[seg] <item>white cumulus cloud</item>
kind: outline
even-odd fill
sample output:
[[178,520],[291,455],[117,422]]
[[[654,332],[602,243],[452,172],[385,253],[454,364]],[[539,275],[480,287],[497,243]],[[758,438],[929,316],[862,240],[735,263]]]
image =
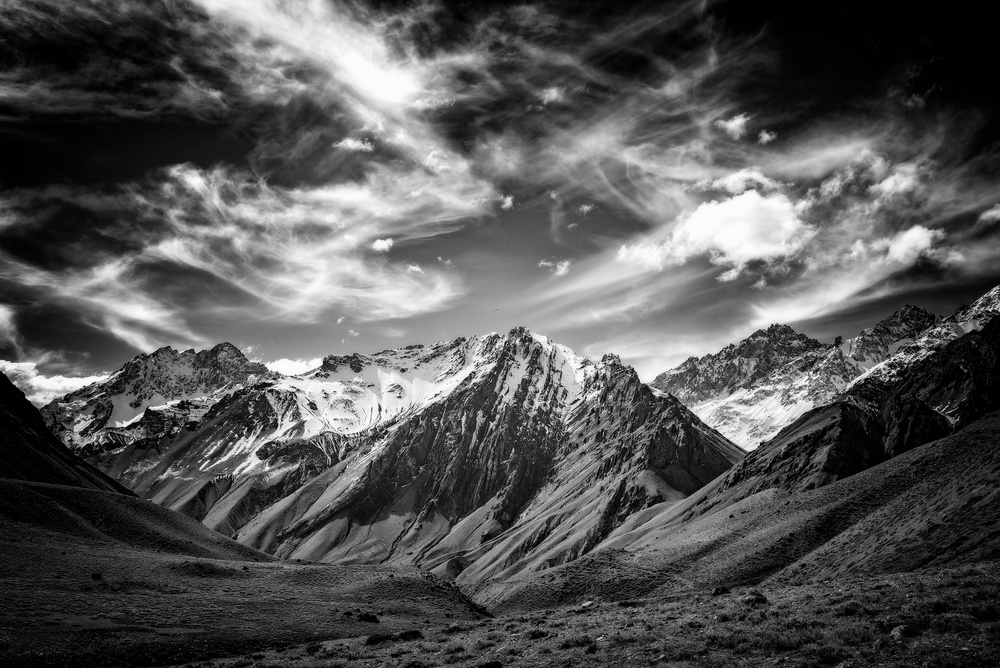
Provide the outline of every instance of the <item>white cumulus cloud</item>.
[[784,195],[779,193],[764,196],[754,190],[748,191],[724,201],[703,203],[691,213],[682,216],[665,241],[622,246],[617,253],[618,261],[638,264],[651,269],[661,269],[665,266],[682,264],[694,257],[707,255],[714,264],[730,268],[721,278],[728,280],[736,277],[752,261],[772,262],[797,254],[816,233],[797,216],[795,205]]
[[929,252],[937,241],[944,237],[944,233],[939,230],[933,230],[917,225],[898,233],[892,237],[876,240],[871,246],[876,250],[884,253],[886,259],[891,262],[903,266],[910,266],[918,259]]
[[393,238],[387,238],[383,239],[377,239],[370,244],[370,247],[375,251],[384,253],[389,251],[392,247],[394,243]]
[[309,360],[282,358],[270,362],[266,362],[265,365],[268,369],[285,375],[298,375],[317,368],[322,365],[322,358],[316,358]]

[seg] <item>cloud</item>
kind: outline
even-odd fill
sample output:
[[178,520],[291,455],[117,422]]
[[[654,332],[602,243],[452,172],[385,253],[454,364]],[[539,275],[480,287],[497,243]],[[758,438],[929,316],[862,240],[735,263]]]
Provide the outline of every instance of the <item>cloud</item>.
[[721,202],[714,201],[701,204],[693,212],[681,216],[666,240],[658,243],[644,243],[620,246],[618,261],[637,264],[647,268],[661,270],[664,266],[682,264],[697,256],[707,256],[713,264],[729,267],[729,271],[722,275],[723,280],[731,280],[740,274],[749,263],[756,261],[767,263],[775,262],[799,253],[816,232],[799,218],[791,201],[784,194],[760,195],[756,190],[750,190]]
[[[936,242],[944,238],[945,234],[940,230],[932,230],[918,225],[905,230],[889,238],[878,239],[871,244],[871,249],[884,254],[885,261],[902,266],[910,266],[921,257],[927,255]],[[867,255],[862,246],[856,246],[860,254]]]
[[322,358],[316,358],[309,360],[283,358],[269,362],[265,362],[265,366],[270,370],[281,374],[290,376],[302,374],[317,368],[322,365]]
[[[302,69],[296,67],[294,52],[278,42],[263,48],[231,23],[217,20],[191,7],[159,2],[93,3],[44,2],[40,3],[6,3],[0,9],[0,38],[16,51],[20,45],[29,45],[34,55],[28,59],[19,58],[0,71],[0,95],[14,116],[71,115],[75,117],[141,119],[170,116],[215,122],[229,118],[263,101],[281,105],[307,88]],[[171,39],[150,38],[149,25],[158,25]]]
[[759,144],[764,145],[770,144],[772,142],[777,138],[777,133],[769,131],[765,129],[759,132],[757,140]]
[[559,277],[566,276],[569,272],[572,261],[567,259],[561,260],[547,260],[543,259],[538,263],[538,267],[548,269],[554,276]]
[[783,144],[782,150],[770,150],[761,154],[758,163],[760,170],[771,177],[800,182],[823,178],[858,161],[861,157],[876,155],[876,149],[886,133],[880,128],[867,132],[857,129],[841,131],[838,127],[824,132],[817,132]]
[[71,377],[60,375],[47,376],[40,373],[37,368],[37,364],[33,362],[13,362],[5,360],[0,360],[0,369],[26,396],[30,402],[39,407],[65,395],[93,383],[101,382],[107,378],[107,374],[78,377]]
[[747,126],[752,117],[744,113],[741,113],[727,120],[721,119],[716,121],[715,125],[733,139],[738,140],[742,139],[746,134],[748,130]]
[[15,321],[15,314],[14,309],[6,305],[0,304],[0,346],[8,346],[15,349],[19,348],[18,339],[18,334]]
[[351,329],[348,331],[348,335],[352,337],[356,337],[360,336],[360,332],[359,332],[355,330]]
[[360,140],[352,138],[345,138],[333,145],[333,146],[347,151],[358,152],[365,152],[369,153],[374,151],[374,145],[368,140]]
[[977,225],[981,226],[992,225],[1000,221],[1000,204],[996,204],[991,208],[981,213],[977,220]]
[[757,167],[742,169],[712,181],[703,181],[698,185],[703,189],[709,189],[722,190],[737,195],[742,193],[749,189],[754,188],[761,190],[774,190],[780,188],[782,184],[763,175]]
[[916,189],[920,182],[919,164],[911,163],[904,163],[894,167],[891,174],[881,181],[871,186],[871,191],[882,197],[890,197],[910,192]]
[[[988,271],[995,251],[963,241],[961,228],[996,222],[982,209],[995,203],[995,194],[976,196],[936,153],[957,143],[936,139],[935,119],[913,127],[897,107],[845,104],[836,115],[813,115],[821,107],[809,86],[768,99],[767,82],[780,80],[784,54],[768,46],[769,33],[741,37],[700,2],[628,11],[598,20],[551,3],[478,10],[457,22],[441,21],[451,11],[447,3],[340,3],[305,0],[199,0],[196,6],[154,3],[18,3],[0,8],[0,39],[40,39],[33,58],[0,71],[4,113],[14,117],[135,118],[153,122],[204,119],[254,144],[245,162],[209,168],[182,162],[129,183],[84,189],[62,186],[0,192],[0,243],[0,288],[28,296],[7,309],[8,339],[22,303],[51,304],[138,348],[202,344],[213,323],[307,323],[352,320],[352,324],[441,313],[483,281],[462,275],[473,264],[462,227],[495,224],[497,211],[510,211],[503,235],[530,234],[520,222],[548,214],[552,246],[539,250],[540,266],[560,281],[536,271],[538,312],[558,301],[561,323],[634,323],[684,305],[666,296],[697,285],[707,303],[734,295],[764,312],[799,316],[873,290],[911,267],[931,263],[949,271]],[[54,61],[64,42],[86,56],[69,67]],[[400,260],[398,249],[419,246],[438,261]],[[160,25],[171,40],[158,40],[142,27]],[[601,221],[575,221],[597,207]],[[727,316],[754,318],[743,304]],[[967,267],[956,267],[953,252],[970,259]],[[717,284],[742,275],[746,284]]]
[[543,90],[541,96],[542,104],[545,105],[562,102],[564,99],[564,94],[561,88],[557,87],[550,87]]

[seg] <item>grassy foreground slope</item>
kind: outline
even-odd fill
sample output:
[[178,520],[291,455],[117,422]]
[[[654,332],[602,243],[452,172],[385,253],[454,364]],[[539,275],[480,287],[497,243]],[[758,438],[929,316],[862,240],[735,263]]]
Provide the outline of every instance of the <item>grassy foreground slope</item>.
[[985,668],[995,666],[1000,640],[1000,568],[994,563],[880,576],[850,577],[802,586],[762,585],[755,590],[740,588],[713,596],[708,590],[610,602],[589,602],[571,607],[501,615],[493,619],[424,626],[420,638],[386,634],[318,641],[193,664],[205,668],[338,668],[392,666],[415,668],[434,666],[484,667],[633,666],[668,668],[759,668],[764,665],[791,668],[879,666],[885,668]]
[[282,562],[223,537],[191,519],[140,499],[111,493],[44,484],[0,481],[0,651],[0,665],[107,665],[161,665],[321,639],[358,636],[385,629],[397,632],[432,622],[472,621],[483,617],[457,589],[415,569]]

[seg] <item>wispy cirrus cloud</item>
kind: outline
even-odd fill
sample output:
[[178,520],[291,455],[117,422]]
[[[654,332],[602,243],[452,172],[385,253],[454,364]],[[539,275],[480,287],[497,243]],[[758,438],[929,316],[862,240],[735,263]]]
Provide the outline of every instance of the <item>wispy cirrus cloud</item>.
[[[140,119],[162,123],[211,121],[239,136],[240,157],[175,159],[126,182],[91,188],[46,185],[0,192],[0,280],[34,304],[51,303],[135,348],[208,343],[203,324],[262,322],[295,325],[411,319],[406,325],[474,302],[461,296],[523,280],[496,268],[513,266],[494,249],[461,246],[523,233],[541,262],[523,312],[553,328],[658,327],[681,310],[729,335],[768,319],[795,320],[835,312],[851,299],[865,299],[906,274],[963,276],[987,272],[996,255],[995,195],[973,167],[957,168],[963,121],[934,108],[935,95],[922,91],[919,109],[885,93],[816,113],[817,87],[779,88],[783,53],[770,39],[781,26],[740,30],[715,15],[716,3],[692,2],[594,9],[542,3],[454,12],[448,3],[337,3],[314,0],[203,0],[171,3],[35,1],[0,7],[0,32],[30,54],[0,73],[0,91],[10,118]],[[629,335],[629,351],[652,354],[656,336]],[[469,333],[458,315],[433,332]],[[373,323],[359,330],[358,340],[390,330]],[[147,25],[163,26],[168,39],[150,39]],[[11,301],[10,322],[25,307]],[[497,215],[497,230],[479,233]],[[75,58],[53,59],[62,48]]]

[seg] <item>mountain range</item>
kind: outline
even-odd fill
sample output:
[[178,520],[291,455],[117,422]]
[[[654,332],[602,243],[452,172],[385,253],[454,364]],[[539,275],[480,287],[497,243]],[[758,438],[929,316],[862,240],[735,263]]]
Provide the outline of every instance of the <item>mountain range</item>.
[[648,387],[614,355],[595,363],[522,327],[508,332],[362,355],[327,357],[319,368],[295,377],[268,372],[226,343],[204,352],[164,350],[136,357],[108,379],[46,406],[41,413],[62,441],[144,497],[185,514],[245,544],[282,557],[353,563],[415,563],[447,577],[485,578],[564,563],[587,553],[634,512],[659,503],[681,500],[721,474],[742,457],[744,452],[698,419],[675,398]]
[[[777,324],[715,354],[688,361],[649,386],[612,354],[595,362],[524,328],[425,346],[326,358],[318,368],[293,377],[269,371],[228,343],[200,352],[165,348],[135,357],[110,377],[36,410],[6,378],[0,380],[0,518],[5,568],[28,579],[11,579],[11,605],[0,616],[36,614],[39,600],[68,601],[60,577],[77,566],[130,573],[101,590],[110,606],[130,606],[127,619],[168,618],[213,634],[215,650],[191,643],[163,624],[125,641],[134,621],[84,652],[88,661],[134,661],[139,651],[181,660],[280,644],[307,628],[323,639],[366,632],[363,620],[329,616],[320,609],[331,596],[358,614],[376,601],[402,631],[415,617],[478,620],[487,611],[497,614],[617,601],[623,606],[749,586],[778,588],[1000,561],[1000,517],[996,484],[1000,463],[1000,286],[944,319],[909,305],[851,339],[825,345]],[[745,406],[754,395],[762,399],[761,418],[787,397],[795,402],[764,426],[775,434],[747,453],[682,403]],[[104,603],[97,617],[54,617],[31,631],[31,642],[0,646],[0,656],[26,661],[37,642],[63,641],[62,624],[107,624]],[[191,608],[204,605],[202,588],[212,599],[268,630],[251,637],[240,621],[219,627],[215,611],[192,616]],[[134,587],[164,593],[193,592],[174,602],[134,598]],[[62,645],[45,649],[46,656],[75,661],[81,649]],[[733,408],[745,425],[756,416]]]
[[[852,338],[824,345],[783,325],[773,325],[713,355],[691,359],[646,385],[613,354],[595,362],[526,329],[364,355],[328,356],[318,368],[293,377],[271,372],[227,343],[202,352],[163,349],[136,357],[108,378],[43,407],[45,422],[64,444],[144,498],[184,514],[248,546],[279,557],[341,563],[417,565],[474,590],[569,563],[603,547],[618,533],[665,512],[670,526],[686,523],[769,489],[792,493],[826,486],[961,429],[994,409],[994,314],[1000,310],[1000,286],[946,319],[909,305]],[[764,442],[747,454],[725,436],[744,442],[756,433]]]
[[773,325],[713,354],[690,358],[680,365],[657,376],[651,386],[677,397],[702,419],[742,447],[751,449],[768,440],[809,410],[832,401],[863,376],[887,374],[893,367],[904,366],[946,342],[984,325],[1000,308],[1000,289],[994,288],[970,305],[960,307],[952,316],[943,319],[915,305],[906,305],[873,326],[846,340],[841,337],[827,345],[796,332],[786,325]]

